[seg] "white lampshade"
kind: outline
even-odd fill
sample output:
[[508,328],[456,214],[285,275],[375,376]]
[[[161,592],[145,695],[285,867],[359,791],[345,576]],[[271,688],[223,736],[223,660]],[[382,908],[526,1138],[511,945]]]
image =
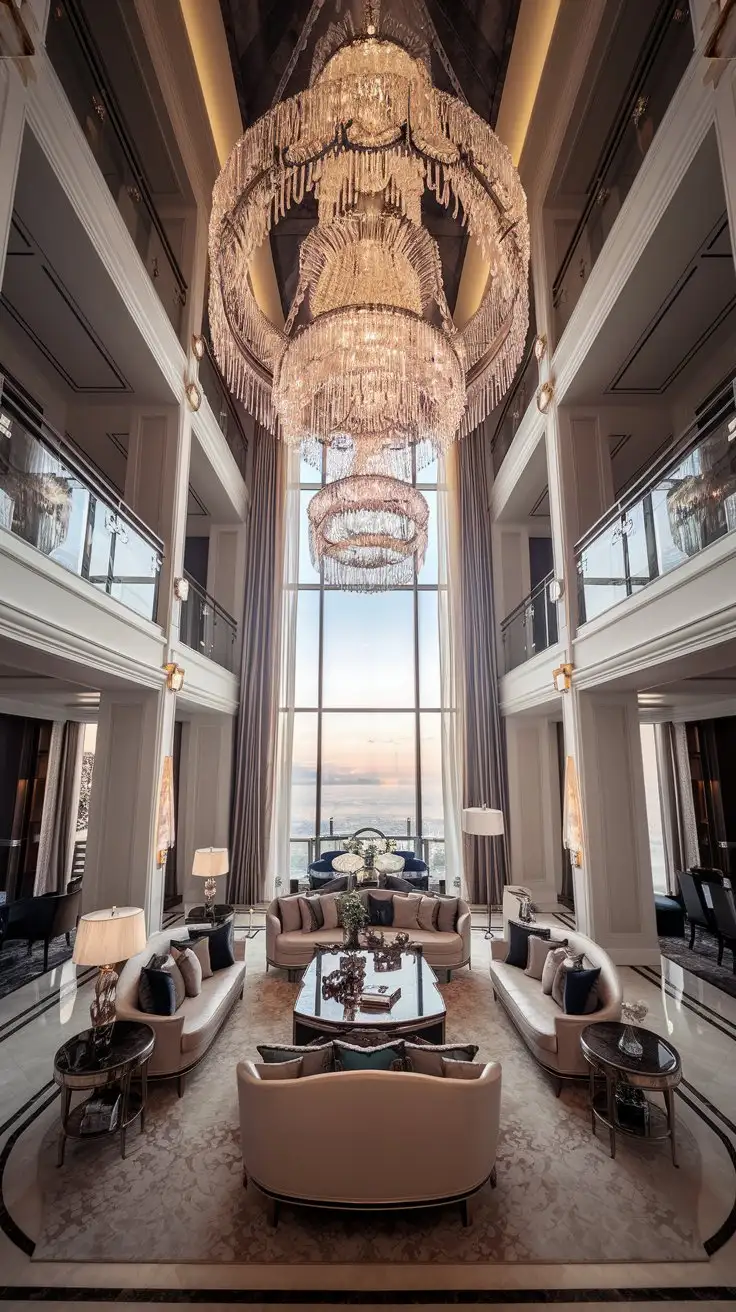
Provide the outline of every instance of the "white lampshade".
[[82,965],[97,966],[111,965],[128,959],[144,949],[147,941],[144,910],[132,907],[114,907],[85,914],[81,917],[77,928],[73,956],[75,962]]
[[504,823],[503,814],[500,810],[483,807],[471,807],[462,810],[462,827],[464,831],[472,835],[481,836],[491,836],[503,834],[504,830]]
[[228,848],[215,848],[211,847],[195,850],[192,869],[193,876],[212,878],[228,873],[229,868]]

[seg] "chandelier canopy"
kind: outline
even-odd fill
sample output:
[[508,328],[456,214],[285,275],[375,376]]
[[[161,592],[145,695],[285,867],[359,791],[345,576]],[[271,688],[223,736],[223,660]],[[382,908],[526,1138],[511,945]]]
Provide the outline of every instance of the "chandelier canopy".
[[[357,469],[387,453],[389,469],[395,468],[396,453],[420,443],[429,458],[482,421],[507,391],[522,356],[528,325],[529,235],[525,196],[506,147],[468,105],[432,86],[426,42],[390,18],[378,22],[377,7],[369,4],[365,31],[355,32],[350,16],[329,27],[316,46],[309,89],[275,105],[238,141],[215,186],[210,229],[210,324],[215,352],[229,385],[262,424],[319,464],[324,444],[352,455]],[[274,225],[311,193],[317,201],[317,224],[302,243],[297,289],[283,330],[268,321],[255,299],[249,275],[251,259]],[[487,258],[491,270],[479,309],[461,331],[455,328],[445,294],[438,247],[422,223],[422,198],[426,191],[462,221]]]

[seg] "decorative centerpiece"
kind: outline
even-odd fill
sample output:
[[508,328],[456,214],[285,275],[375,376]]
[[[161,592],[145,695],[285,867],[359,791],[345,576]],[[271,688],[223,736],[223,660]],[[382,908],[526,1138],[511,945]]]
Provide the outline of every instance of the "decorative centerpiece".
[[374,954],[373,958],[374,968],[377,972],[386,972],[401,969],[401,955],[410,945],[410,935],[404,931],[397,933],[394,940],[387,944],[383,933],[370,928],[365,933],[364,938],[365,946]]
[[[346,840],[345,845],[346,851],[360,858],[362,862],[362,869],[358,871],[358,878],[370,878],[374,874],[376,857],[394,851],[396,847],[396,841],[386,837],[378,830],[370,828],[357,830],[353,836]],[[368,838],[359,836],[368,833],[376,836]]]
[[333,999],[350,1010],[356,1007],[365,984],[366,964],[365,958],[360,953],[350,952],[340,958],[339,967],[324,978],[322,982],[322,993],[324,1000]]
[[354,890],[339,895],[339,916],[345,931],[344,940],[344,947],[352,950],[359,948],[359,933],[368,920],[368,913],[359,896]]
[[648,1013],[648,1006],[642,1000],[631,1002],[624,1002],[621,1009],[621,1013],[624,1024],[624,1029],[618,1044],[619,1049],[627,1055],[634,1058],[640,1058],[643,1054],[643,1047],[637,1036],[635,1027],[643,1022]]

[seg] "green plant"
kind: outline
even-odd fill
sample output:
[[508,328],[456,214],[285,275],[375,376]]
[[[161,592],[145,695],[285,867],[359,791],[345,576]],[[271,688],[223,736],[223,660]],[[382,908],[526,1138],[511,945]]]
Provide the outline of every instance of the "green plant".
[[345,929],[350,935],[357,935],[368,920],[368,913],[357,892],[349,891],[339,895],[340,918]]

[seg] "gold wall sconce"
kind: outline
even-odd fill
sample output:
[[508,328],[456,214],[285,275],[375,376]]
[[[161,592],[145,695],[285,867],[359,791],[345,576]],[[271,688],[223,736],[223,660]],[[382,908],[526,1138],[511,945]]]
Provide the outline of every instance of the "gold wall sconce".
[[549,380],[542,384],[537,393],[536,400],[537,407],[540,413],[544,414],[548,411],[554,396],[554,386]]
[[554,689],[558,692],[568,692],[571,686],[573,666],[572,663],[563,663],[554,669],[552,673]]
[[186,386],[185,393],[188,403],[192,411],[197,412],[201,406],[202,394],[196,382],[190,381]]
[[537,361],[541,362],[546,355],[548,342],[546,334],[539,334],[536,338],[534,344],[534,354]]
[[205,354],[205,342],[204,337],[200,334],[192,334],[191,342],[193,353],[198,360],[202,360]]
[[168,689],[173,692],[180,692],[184,686],[185,670],[174,662],[170,662],[162,666],[166,673],[166,685]]

